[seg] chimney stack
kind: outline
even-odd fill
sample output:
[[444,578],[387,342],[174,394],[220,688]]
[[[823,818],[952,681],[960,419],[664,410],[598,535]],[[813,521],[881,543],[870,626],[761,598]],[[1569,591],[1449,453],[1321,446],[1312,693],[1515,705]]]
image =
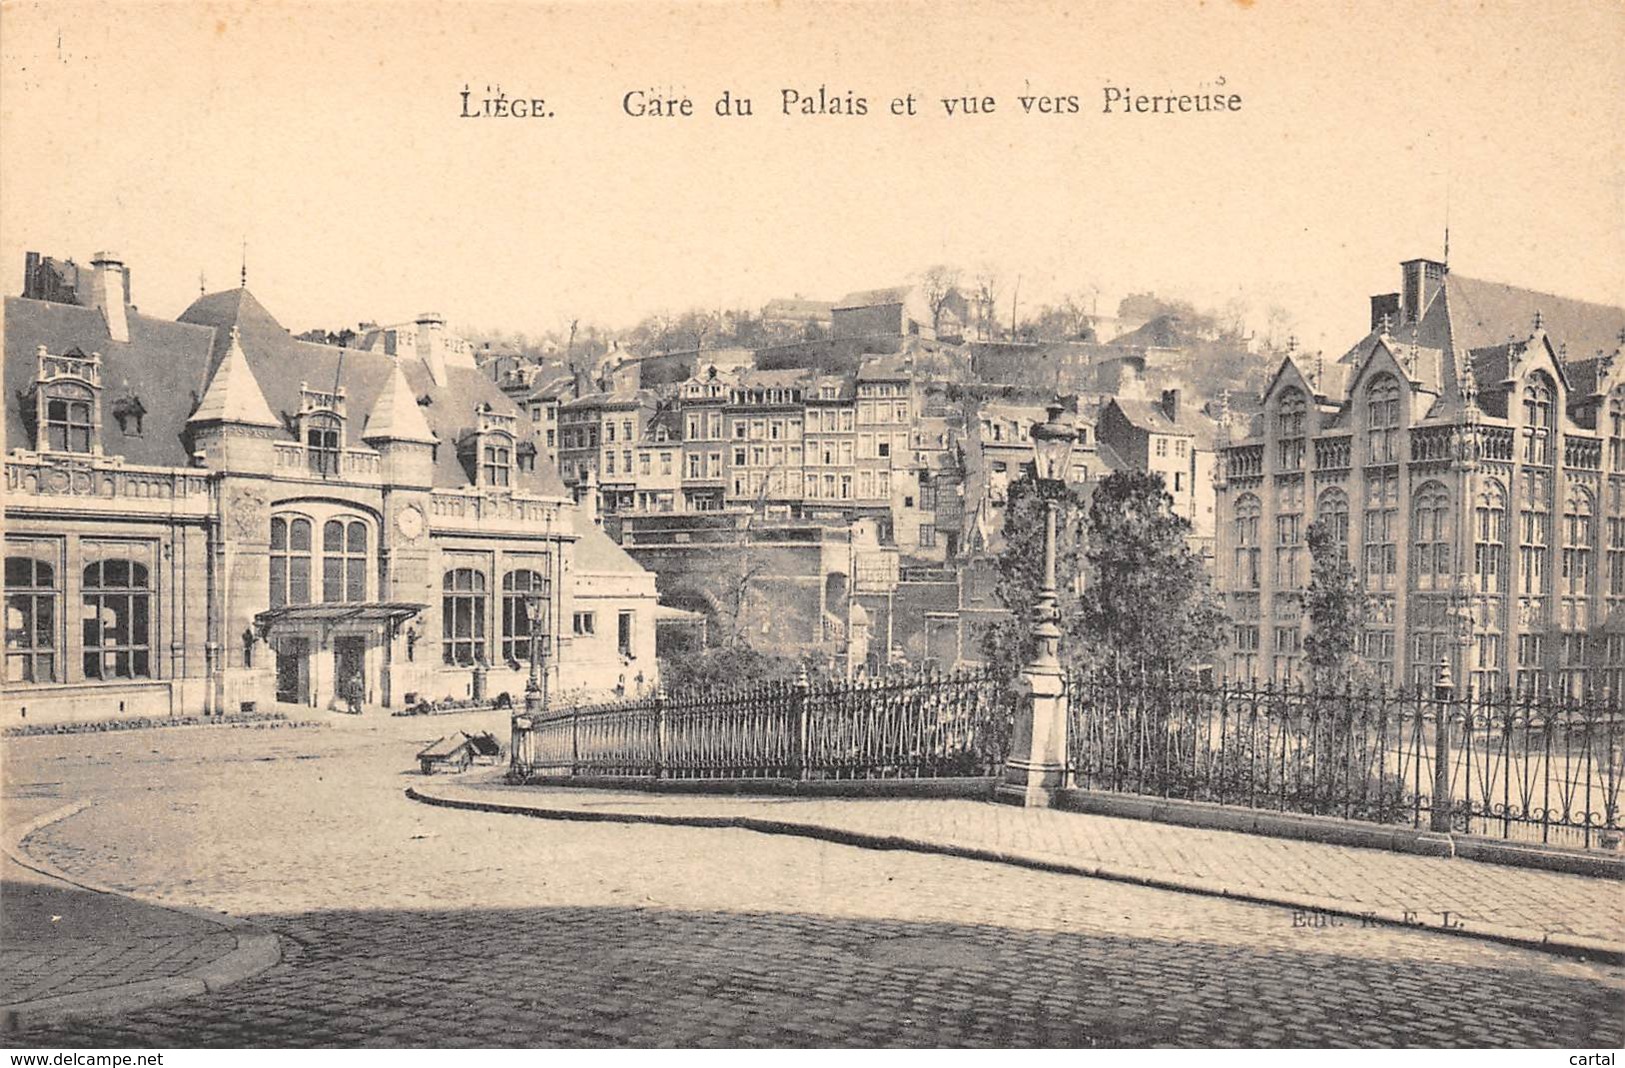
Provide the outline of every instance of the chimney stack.
[[1372,295],[1370,299],[1370,330],[1375,333],[1386,323],[1391,326],[1396,325],[1400,322],[1400,293],[1389,293],[1388,294]]
[[1442,286],[1448,268],[1441,262],[1424,259],[1415,259],[1402,264],[1401,322],[1406,325],[1418,323]]
[[92,277],[89,297],[91,306],[102,312],[112,340],[126,343],[130,340],[126,307],[129,299],[128,276],[123,263],[117,254],[106,251],[96,252],[92,260]]
[[1180,404],[1180,389],[1165,389],[1162,394],[1162,407],[1168,419],[1172,422],[1177,424],[1179,420]]
[[587,466],[577,490],[577,503],[586,519],[594,526],[599,525],[599,506],[598,488],[595,468]]

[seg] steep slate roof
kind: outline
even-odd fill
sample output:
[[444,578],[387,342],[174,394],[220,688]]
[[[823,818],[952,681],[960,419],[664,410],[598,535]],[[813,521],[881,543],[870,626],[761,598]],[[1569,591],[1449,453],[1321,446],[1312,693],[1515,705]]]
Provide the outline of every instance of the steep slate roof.
[[[445,386],[437,386],[415,353],[394,357],[377,352],[296,341],[245,288],[200,296],[179,318],[180,322],[214,328],[213,354],[216,362],[225,355],[232,326],[237,327],[247,362],[270,408],[287,422],[300,410],[300,381],[315,389],[330,390],[336,380],[345,389],[350,420],[349,441],[361,440],[361,417],[372,412],[395,367],[399,367],[414,398],[429,397],[430,405],[418,405],[425,422],[440,443],[434,475],[436,487],[461,488],[471,483],[458,455],[457,443],[475,426],[475,408],[488,403],[494,411],[515,416],[518,441],[535,440],[535,433],[511,400],[477,368],[448,365]],[[534,471],[514,471],[514,488],[549,496],[566,497],[566,490],[552,466],[540,462]]]
[[1565,345],[1569,358],[1580,359],[1594,356],[1598,352],[1613,352],[1619,345],[1619,333],[1625,329],[1625,308],[1588,302],[1447,273],[1443,282],[1452,339],[1459,349],[1477,349],[1505,343],[1509,336],[1524,338],[1532,331],[1535,313],[1539,312],[1545,329],[1556,344]]
[[[212,333],[209,329],[128,312],[129,342],[112,341],[104,318],[96,308],[8,297],[4,300],[5,418],[6,450],[35,448],[31,435],[34,412],[23,410],[19,394],[25,395],[37,376],[36,351],[40,344],[56,355],[75,348],[102,356],[103,414],[101,442],[104,453],[140,465],[182,467],[191,465],[191,454],[183,436],[187,419],[206,387],[211,366]],[[134,394],[145,409],[140,436],[123,433],[110,409],[121,397]]]

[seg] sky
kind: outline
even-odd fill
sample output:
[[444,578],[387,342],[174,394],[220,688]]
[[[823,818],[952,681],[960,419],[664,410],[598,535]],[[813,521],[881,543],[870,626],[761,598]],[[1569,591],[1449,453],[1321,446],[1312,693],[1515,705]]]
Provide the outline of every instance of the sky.
[[[177,316],[200,291],[235,287],[246,246],[250,289],[290,329],[401,321],[434,309],[462,327],[544,333],[575,318],[621,328],[657,311],[745,306],[792,294],[833,300],[852,290],[896,284],[936,262],[994,271],[1022,311],[1076,292],[1112,311],[1119,296],[1144,289],[1214,307],[1240,297],[1260,327],[1270,305],[1286,308],[1308,347],[1339,351],[1365,331],[1368,294],[1398,289],[1400,260],[1441,255],[1447,219],[1453,271],[1596,301],[1625,305],[1625,3],[1165,1],[1110,4],[712,3],[218,4],[4,3],[0,16],[0,287],[20,293],[25,250],[86,261],[99,249],[117,250],[132,269],[133,299],[145,314]],[[1240,111],[1178,115],[1101,113],[1107,87],[1145,94],[1239,93]],[[548,118],[460,118],[466,86],[476,109],[488,86],[512,97],[545,99]],[[867,116],[781,114],[782,90],[816,94],[865,96]],[[693,117],[629,117],[621,104],[629,91],[693,99]],[[1017,95],[1078,96],[1078,114],[1024,114]],[[993,114],[945,116],[942,97],[995,96]],[[752,98],[753,116],[717,118],[712,107],[722,90]],[[892,116],[891,100],[913,93],[918,115]]]

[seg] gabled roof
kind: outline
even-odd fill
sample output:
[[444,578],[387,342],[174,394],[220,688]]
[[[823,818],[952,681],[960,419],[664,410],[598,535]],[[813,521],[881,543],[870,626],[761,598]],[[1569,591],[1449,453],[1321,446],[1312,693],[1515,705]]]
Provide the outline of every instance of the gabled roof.
[[1161,434],[1195,436],[1197,430],[1191,423],[1185,412],[1181,411],[1181,419],[1177,422],[1169,419],[1166,413],[1160,406],[1144,400],[1115,397],[1110,403],[1116,405],[1130,424],[1138,429]]
[[138,397],[145,411],[140,434],[126,434],[112,417],[102,419],[101,444],[104,455],[119,456],[134,464],[177,467],[190,466],[191,454],[184,435],[187,420],[210,380],[212,335],[209,329],[128,312],[129,342],[113,342],[102,314],[96,308],[6,296],[4,306],[5,449],[34,449],[31,433],[33,411],[23,412],[22,404],[37,373],[36,352],[39,345],[56,355],[74,348],[101,355],[104,412],[125,396]]
[[216,368],[197,410],[190,416],[189,423],[228,423],[244,425],[277,427],[282,425],[272,414],[249,367],[240,342],[237,327],[230,330],[226,352]]
[[[475,428],[477,407],[487,403],[493,411],[516,416],[516,438],[534,443],[535,433],[528,418],[522,418],[515,404],[478,368],[453,364],[446,367],[446,383],[436,384],[422,361],[412,356],[397,358],[384,353],[298,341],[245,288],[200,296],[180,317],[180,322],[215,328],[214,360],[224,358],[232,327],[236,326],[248,365],[270,409],[288,423],[301,408],[300,382],[324,391],[336,384],[345,390],[350,413],[371,413],[395,370],[400,370],[430,432],[443,444],[436,456],[434,485],[459,489],[470,484],[470,476],[453,446]],[[551,465],[537,464],[533,471],[515,470],[515,489],[547,496],[564,497],[568,493]],[[351,440],[362,431],[352,422]]]

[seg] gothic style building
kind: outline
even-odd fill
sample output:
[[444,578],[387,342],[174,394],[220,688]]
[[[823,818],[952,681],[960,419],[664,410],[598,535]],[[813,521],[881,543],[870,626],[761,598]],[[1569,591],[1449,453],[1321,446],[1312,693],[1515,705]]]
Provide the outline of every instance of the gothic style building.
[[201,296],[174,322],[141,315],[129,303],[125,266],[105,252],[66,289],[30,289],[5,301],[5,719],[7,723],[226,712],[275,704],[399,708],[410,701],[522,692],[530,665],[530,600],[546,606],[542,643],[552,693],[630,691],[655,684],[655,583],[575,506],[550,464],[539,462],[535,429],[430,315],[407,344],[347,349],[295,340],[245,288]]
[[1218,477],[1219,578],[1234,624],[1230,668],[1233,674],[1296,680],[1304,677],[1305,595],[1311,571],[1304,531],[1313,520],[1329,524],[1371,597],[1360,653],[1387,683],[1432,683],[1440,663],[1479,693],[1500,691],[1625,696],[1625,310],[1456,276],[1442,263],[1416,259],[1402,265],[1402,292],[1372,297],[1372,331],[1332,366],[1291,354],[1271,381],[1248,438],[1224,446]]

